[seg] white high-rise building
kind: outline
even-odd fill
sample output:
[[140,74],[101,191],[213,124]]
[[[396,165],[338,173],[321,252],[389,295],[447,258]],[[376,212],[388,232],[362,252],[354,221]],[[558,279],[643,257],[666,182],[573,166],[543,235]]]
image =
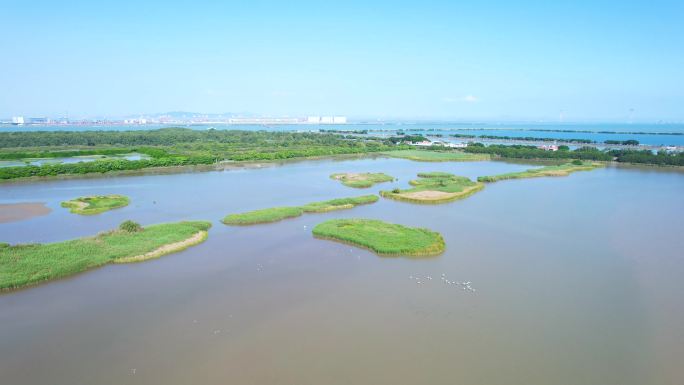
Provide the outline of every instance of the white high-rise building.
[[346,116],[337,116],[333,117],[333,123],[336,124],[345,124],[347,123],[347,119]]
[[12,117],[12,124],[17,125],[22,125],[25,123],[24,118],[23,116],[19,116],[15,117]]
[[320,123],[320,116],[308,116],[307,119],[307,123],[313,124],[317,124]]

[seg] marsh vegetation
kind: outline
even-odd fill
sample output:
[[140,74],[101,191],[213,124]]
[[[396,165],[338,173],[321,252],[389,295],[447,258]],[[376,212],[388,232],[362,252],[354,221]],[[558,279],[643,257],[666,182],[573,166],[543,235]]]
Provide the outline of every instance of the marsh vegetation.
[[96,196],[89,196],[76,198],[71,200],[62,202],[61,207],[69,208],[71,213],[83,215],[92,215],[127,206],[130,201],[128,197],[121,195],[100,195]]
[[340,181],[345,186],[357,188],[366,188],[371,187],[375,184],[393,181],[394,177],[388,175],[383,173],[337,173],[330,175],[330,178]]
[[443,203],[465,198],[484,188],[484,184],[479,182],[473,182],[469,178],[455,175],[444,172],[424,172],[418,174],[419,179],[408,181],[414,187],[407,189],[396,189],[389,191],[381,191],[380,195],[386,198],[415,203],[421,203],[434,204]]
[[444,150],[440,151],[434,150],[427,150],[407,149],[405,150],[400,150],[384,152],[381,154],[392,157],[407,159],[415,161],[434,162],[463,161],[481,161],[490,160],[489,154],[468,153],[460,151],[450,150]]
[[317,238],[335,240],[366,248],[380,255],[387,256],[432,256],[440,254],[445,250],[445,242],[439,233],[423,228],[408,227],[378,220],[366,219],[333,219],[316,225],[312,231]]
[[155,167],[168,167],[208,165],[223,161],[275,161],[295,158],[372,153],[398,148],[391,141],[380,138],[365,138],[329,133],[271,132],[262,131],[210,130],[204,131],[179,128],[167,128],[158,130],[140,131],[64,131],[42,132],[0,132],[0,159],[20,159],[36,156],[48,158],[69,156],[122,154],[134,152],[142,154],[149,158],[139,160],[111,159],[65,164],[30,165],[0,168],[0,180],[33,177],[44,177],[67,174],[107,173],[113,171],[138,170]]
[[478,177],[478,182],[494,182],[502,180],[552,176],[566,176],[573,172],[582,171],[589,171],[599,167],[604,167],[601,163],[584,162],[578,160],[565,164],[541,167],[542,168],[529,169],[524,171],[490,176],[484,176]]
[[379,199],[376,195],[366,195],[357,197],[343,198],[310,203],[302,206],[296,206],[278,207],[256,210],[243,213],[231,214],[225,217],[222,222],[228,225],[250,225],[254,224],[275,222],[281,220],[300,216],[304,213],[320,213],[344,209],[349,209],[359,205],[374,203]]
[[125,263],[145,260],[182,250],[205,240],[211,224],[207,222],[195,221],[160,224],[148,226],[143,228],[134,223],[122,224],[122,228],[99,234],[95,236],[61,242],[44,244],[23,244],[0,247],[0,290],[9,290],[71,275],[109,263]]

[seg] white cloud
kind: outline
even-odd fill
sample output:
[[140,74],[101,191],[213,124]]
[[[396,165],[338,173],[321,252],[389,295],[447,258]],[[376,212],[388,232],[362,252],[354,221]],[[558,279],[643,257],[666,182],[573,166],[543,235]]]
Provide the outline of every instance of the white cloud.
[[469,103],[473,103],[478,102],[481,100],[477,97],[472,95],[467,95],[463,97],[446,97],[442,99],[443,102],[450,103],[464,102]]

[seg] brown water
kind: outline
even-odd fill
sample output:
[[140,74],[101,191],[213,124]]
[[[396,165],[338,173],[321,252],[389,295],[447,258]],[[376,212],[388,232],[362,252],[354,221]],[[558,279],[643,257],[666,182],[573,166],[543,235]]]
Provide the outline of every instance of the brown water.
[[[23,291],[0,295],[0,379],[2,384],[601,384],[681,384],[684,380],[684,279],[684,199],[684,174],[656,169],[602,169],[561,178],[544,178],[499,182],[464,200],[442,205],[422,206],[382,199],[378,203],[343,211],[309,215],[269,225],[228,228],[217,221],[228,213],[279,205],[298,204],[392,188],[392,182],[366,190],[351,189],[327,178],[332,172],[385,172],[400,178],[400,188],[419,171],[448,171],[472,177],[524,169],[528,166],[493,162],[431,164],[395,159],[306,162],[255,170],[59,181],[0,186],[0,203],[44,201],[55,210],[49,215],[20,222],[0,224],[0,242],[47,242],[94,234],[130,218],[144,224],[185,219],[209,219],[215,222],[207,242],[182,252],[140,264],[110,266]],[[381,258],[361,249],[313,238],[309,231],[317,222],[336,217],[374,218],[441,231],[447,243],[447,253],[432,259]],[[96,216],[76,216],[59,207],[59,202],[76,196],[106,193],[126,194],[132,198],[131,206]],[[453,281],[470,281],[475,293],[442,282],[442,274]]]
[[0,204],[0,223],[13,222],[29,219],[33,217],[45,215],[49,214],[51,210],[42,203],[32,202],[25,203],[18,203]]

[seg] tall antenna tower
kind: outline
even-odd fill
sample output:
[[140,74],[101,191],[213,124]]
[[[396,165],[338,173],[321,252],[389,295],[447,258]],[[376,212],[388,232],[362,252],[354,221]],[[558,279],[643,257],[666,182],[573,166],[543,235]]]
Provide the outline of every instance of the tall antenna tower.
[[565,112],[562,108],[559,113],[559,122],[563,123],[565,118],[564,113]]
[[634,119],[634,108],[630,108],[629,110],[628,121],[629,124],[632,124]]

